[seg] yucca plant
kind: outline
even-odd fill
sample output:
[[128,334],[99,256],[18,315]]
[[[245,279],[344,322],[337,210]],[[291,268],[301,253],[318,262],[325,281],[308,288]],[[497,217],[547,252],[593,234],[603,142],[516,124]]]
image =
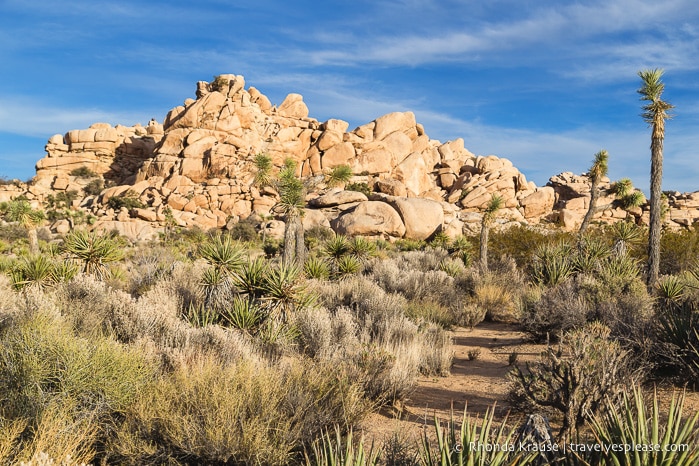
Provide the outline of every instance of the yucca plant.
[[211,265],[217,269],[227,274],[237,272],[245,263],[245,252],[243,246],[232,238],[230,235],[217,234],[212,236],[203,244],[199,248],[199,255],[203,258]]
[[35,256],[25,257],[19,260],[10,271],[10,277],[14,288],[18,290],[26,286],[31,287],[44,288],[55,285],[57,281],[54,262],[48,257],[43,255],[37,255]]
[[221,321],[229,326],[237,328],[249,334],[254,334],[261,323],[265,320],[266,314],[258,305],[254,300],[236,295],[230,305],[221,311]]
[[453,259],[445,259],[440,262],[437,269],[443,271],[452,277],[456,277],[462,273],[466,269],[461,261],[457,261]]
[[620,200],[624,209],[629,209],[639,207],[641,207],[646,201],[645,195],[640,191],[634,191],[622,197]]
[[685,297],[685,284],[680,277],[674,275],[671,275],[660,278],[658,288],[659,298],[667,302],[678,303]]
[[312,456],[308,456],[308,452],[304,452],[306,466],[373,466],[379,464],[381,449],[374,449],[373,443],[367,452],[365,449],[363,439],[360,439],[356,446],[353,440],[353,434],[351,430],[347,435],[345,440],[343,440],[339,427],[336,425],[334,439],[327,430],[322,436],[320,440],[313,443],[312,448]]
[[575,271],[572,263],[570,259],[573,251],[572,246],[564,242],[552,244],[547,244],[539,245],[534,253],[534,260],[532,266],[532,274],[534,279],[537,283],[549,286],[554,286],[572,275]]
[[420,464],[424,466],[486,466],[513,466],[530,464],[534,458],[533,453],[526,457],[524,453],[510,451],[507,447],[514,444],[516,429],[507,426],[507,415],[499,425],[494,424],[494,406],[487,410],[482,420],[470,416],[465,407],[460,427],[455,423],[453,409],[446,427],[442,426],[435,414],[434,421],[436,440],[434,444],[426,430],[423,434],[419,451]]
[[338,259],[343,256],[350,252],[350,244],[346,236],[340,234],[334,236],[324,243],[323,252],[327,255],[335,259]]
[[349,253],[358,259],[363,262],[369,258],[376,255],[376,245],[372,241],[360,236],[352,238],[349,242]]
[[611,256],[600,263],[599,270],[600,275],[605,279],[619,279],[625,281],[629,281],[638,276],[640,272],[640,267],[639,262],[627,255],[618,255],[614,256]]
[[352,275],[358,273],[362,268],[362,264],[360,260],[356,257],[352,255],[349,255],[338,258],[336,262],[337,269],[337,273],[338,277],[344,277],[348,275]]
[[302,280],[301,269],[295,264],[286,264],[282,263],[270,268],[265,276],[264,291],[261,301],[269,314],[278,314],[284,323],[288,315],[301,307],[310,306],[314,300],[314,296],[306,291],[306,287]]
[[108,272],[107,264],[121,260],[124,256],[123,246],[114,238],[83,230],[75,230],[66,236],[64,242],[64,246],[67,252],[78,260],[83,264],[83,273],[92,274],[101,279],[108,277]]
[[660,410],[657,393],[653,393],[652,406],[648,407],[640,387],[634,386],[631,392],[623,392],[620,404],[608,400],[603,415],[594,417],[590,423],[595,437],[600,444],[605,445],[641,446],[648,445],[659,446],[659,451],[606,451],[602,451],[602,464],[618,466],[649,466],[653,465],[692,466],[699,464],[699,431],[696,427],[699,419],[699,411],[687,417],[683,416],[685,397],[684,393],[678,396],[673,395],[669,405],[667,415]]
[[306,261],[304,265],[304,274],[309,278],[323,280],[328,279],[330,275],[330,268],[327,262],[322,258],[315,256],[310,256]]
[[257,170],[254,177],[254,182],[256,186],[261,187],[267,186],[271,184],[272,180],[272,159],[268,154],[264,153],[260,153],[255,156],[254,161],[255,166]]
[[638,243],[642,238],[642,230],[638,226],[631,222],[627,221],[619,222],[612,225],[610,229],[614,243],[614,252],[618,255],[625,255],[627,252],[628,245],[633,245]]
[[342,185],[348,182],[353,176],[353,172],[350,166],[346,165],[338,165],[332,169],[326,178],[327,185],[333,187]]
[[201,303],[190,303],[185,313],[183,313],[183,316],[192,326],[201,328],[218,323],[219,318],[219,313],[212,307],[208,307]]
[[449,245],[450,241],[450,237],[443,231],[439,231],[433,235],[430,241],[430,246],[438,248],[447,249]]
[[268,262],[263,258],[259,257],[252,260],[247,261],[239,270],[231,275],[231,279],[234,286],[242,293],[246,294],[251,298],[259,298],[263,295],[264,291],[265,275],[269,267]]

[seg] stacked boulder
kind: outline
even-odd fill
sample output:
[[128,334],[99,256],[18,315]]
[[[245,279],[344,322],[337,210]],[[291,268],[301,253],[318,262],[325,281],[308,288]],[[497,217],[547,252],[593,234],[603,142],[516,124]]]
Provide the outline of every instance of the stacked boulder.
[[[115,228],[136,237],[149,237],[167,223],[206,228],[223,228],[251,215],[267,216],[279,199],[275,190],[254,185],[256,154],[267,153],[278,170],[289,157],[297,163],[299,177],[318,179],[316,192],[310,192],[306,224],[332,227],[336,231],[352,235],[424,239],[441,230],[452,236],[478,229],[482,211],[495,193],[503,197],[504,207],[498,216],[501,225],[561,221],[572,229],[590,196],[587,178],[564,174],[554,177],[547,186],[538,187],[515,168],[509,160],[492,155],[479,157],[466,150],[462,138],[444,143],[428,137],[412,112],[393,112],[349,131],[349,123],[335,118],[322,122],[312,119],[301,95],[290,93],[278,107],[254,87],[246,89],[243,76],[220,75],[212,83],[198,82],[195,99],[186,99],[183,105],[171,109],[161,125],[153,120],[146,126],[123,127],[98,122],[89,128],[51,137],[46,147],[47,155],[37,163],[37,174],[27,193],[40,202],[50,193],[73,191],[83,194],[74,205],[97,217],[96,228]],[[348,165],[356,175],[352,182],[365,184],[371,195],[345,191],[328,191],[322,181],[324,175],[340,165]],[[86,191],[87,180],[74,172],[83,167],[105,181],[105,189],[98,194]],[[144,207],[117,211],[108,207],[110,197],[136,197]],[[693,219],[691,212],[674,217],[678,225]],[[617,219],[619,212],[603,212],[600,219]],[[688,207],[696,201],[678,197]]]

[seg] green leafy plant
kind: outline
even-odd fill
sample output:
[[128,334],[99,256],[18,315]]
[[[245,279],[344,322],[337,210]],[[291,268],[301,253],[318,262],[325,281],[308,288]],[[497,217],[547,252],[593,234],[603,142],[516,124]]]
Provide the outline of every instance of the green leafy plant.
[[699,419],[699,411],[684,418],[685,396],[683,392],[679,397],[673,394],[666,413],[661,412],[657,393],[653,393],[652,406],[648,406],[640,387],[634,385],[631,392],[623,391],[620,404],[607,398],[604,414],[596,416],[591,421],[592,431],[598,443],[605,445],[648,445],[659,446],[656,452],[655,446],[652,451],[618,451],[611,449],[601,454],[603,464],[636,466],[657,465],[689,466],[699,464],[699,431],[696,427]]
[[92,180],[82,188],[86,195],[98,196],[105,188],[103,179],[98,178]]
[[346,236],[339,234],[333,235],[333,237],[326,241],[323,248],[323,252],[327,255],[335,259],[338,259],[343,256],[350,252],[350,244]]
[[368,197],[371,195],[372,191],[370,187],[367,183],[363,182],[355,182],[353,183],[348,183],[344,186],[346,191],[354,191],[359,192],[363,194]]
[[[434,431],[436,440],[432,440],[426,430],[422,435],[421,446],[419,450],[420,464],[426,466],[479,465],[502,466],[528,465],[533,460],[534,454],[527,457],[521,452],[512,452],[502,447],[513,443],[516,435],[516,429],[507,426],[507,416],[498,426],[494,420],[495,410],[492,406],[486,412],[482,420],[472,418],[465,408],[460,427],[455,420],[453,410],[448,424],[444,428],[435,414],[434,421]],[[491,446],[491,448],[477,448],[480,446]]]
[[367,452],[365,451],[364,442],[361,438],[356,446],[353,440],[353,434],[351,430],[343,440],[339,426],[336,426],[334,439],[328,431],[324,432],[320,440],[313,443],[311,456],[306,452],[304,453],[306,466],[373,466],[379,464],[381,449],[374,449],[373,443]]
[[144,208],[145,204],[140,200],[138,194],[131,190],[127,190],[127,191],[118,196],[111,196],[107,202],[107,206],[115,211],[119,211],[123,208],[130,210],[138,208]]
[[245,262],[245,252],[243,246],[232,238],[230,235],[221,234],[217,234],[209,237],[199,248],[199,255],[215,268],[227,274],[236,272],[242,267]]
[[82,166],[72,170],[70,173],[71,176],[74,176],[80,178],[92,178],[98,176],[97,173],[96,173],[86,166]]
[[83,273],[93,274],[101,278],[107,278],[109,271],[106,264],[119,261],[124,257],[123,245],[115,238],[108,236],[104,236],[94,232],[90,232],[83,230],[75,230],[66,236],[64,243],[65,250],[71,255],[83,263]]
[[339,165],[333,168],[327,176],[326,181],[327,185],[332,187],[342,185],[348,182],[352,178],[353,174],[352,169],[348,165]]
[[304,265],[304,274],[309,278],[315,279],[322,280],[328,279],[330,275],[330,268],[327,262],[322,258],[315,256],[310,256],[306,261]]
[[272,181],[272,159],[268,154],[264,153],[260,153],[255,155],[254,162],[256,168],[256,172],[254,177],[254,181],[255,185],[260,187],[269,186]]
[[337,270],[337,276],[342,277],[358,273],[362,268],[362,262],[356,257],[352,255],[341,256],[336,262]]
[[221,311],[221,321],[230,326],[241,330],[249,334],[254,334],[259,326],[266,319],[266,314],[257,304],[253,299],[237,296],[233,300],[230,305],[225,308]]

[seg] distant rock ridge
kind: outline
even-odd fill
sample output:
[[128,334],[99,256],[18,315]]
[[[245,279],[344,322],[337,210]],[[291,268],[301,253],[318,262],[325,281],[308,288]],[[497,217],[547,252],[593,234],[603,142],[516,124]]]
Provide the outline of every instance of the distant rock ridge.
[[[277,107],[254,87],[245,88],[244,77],[230,74],[217,76],[213,82],[197,82],[196,97],[169,111],[162,124],[152,119],[146,126],[126,126],[95,123],[89,128],[52,136],[46,146],[47,156],[37,162],[35,178],[30,186],[7,186],[0,189],[0,201],[24,194],[37,205],[59,192],[77,191],[78,195],[72,206],[96,217],[95,229],[116,230],[135,239],[153,237],[166,221],[204,228],[223,228],[251,215],[268,216],[279,198],[273,189],[254,186],[254,157],[260,153],[268,153],[278,168],[287,157],[298,162],[298,176],[321,178],[337,165],[349,165],[355,174],[353,182],[367,184],[372,196],[327,189],[321,180],[315,192],[309,193],[305,226],[321,225],[342,233],[379,237],[425,239],[441,230],[452,236],[478,230],[482,211],[495,192],[504,198],[504,208],[497,214],[500,225],[558,223],[570,230],[578,227],[590,201],[588,177],[565,173],[552,177],[547,186],[537,187],[508,160],[492,155],[478,157],[465,148],[463,138],[443,143],[428,136],[411,111],[390,113],[348,132],[349,124],[336,118],[321,122],[309,116],[309,110],[300,94],[290,94]],[[699,193],[678,194],[670,197],[670,212],[665,221],[673,227],[688,226],[699,220]],[[613,222],[626,219],[647,224],[647,207],[623,210],[611,195],[604,194],[599,204],[610,204],[596,215],[596,221]],[[127,194],[137,196],[145,208],[115,211],[108,206],[109,198]],[[74,170],[84,167],[104,181],[106,187],[97,195],[85,191],[92,178],[75,175]],[[601,187],[609,192],[608,180]]]

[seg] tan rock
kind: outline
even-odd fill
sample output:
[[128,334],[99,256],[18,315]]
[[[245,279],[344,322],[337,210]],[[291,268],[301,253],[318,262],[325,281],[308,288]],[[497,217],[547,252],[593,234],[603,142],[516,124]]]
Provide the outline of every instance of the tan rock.
[[302,217],[302,224],[305,230],[308,230],[314,227],[320,227],[330,229],[330,223],[328,219],[323,212],[319,210],[309,209],[304,209],[304,214]]
[[342,134],[346,132],[349,126],[349,123],[345,121],[337,119],[329,119],[321,125],[321,128],[326,131],[333,131]]
[[106,221],[98,220],[93,227],[93,230],[105,233],[108,233],[112,231],[117,231],[119,235],[123,236],[134,241],[150,241],[156,239],[158,234],[158,229],[152,227],[149,222],[139,221],[128,221],[124,222],[116,221]]
[[135,215],[137,218],[151,222],[156,222],[157,220],[157,216],[155,211],[148,209],[139,208],[135,209]]
[[292,93],[288,95],[278,108],[278,113],[284,116],[301,119],[308,117],[309,109],[303,101],[303,97],[299,94]]
[[405,237],[410,239],[425,240],[441,229],[444,219],[444,213],[441,205],[438,201],[420,198],[388,197],[387,201],[399,214],[406,228]]
[[406,132],[411,130],[415,130],[416,123],[415,116],[412,112],[394,112],[383,116],[375,120],[374,135],[374,140],[381,140],[390,134],[396,131]]
[[348,164],[355,156],[355,150],[351,143],[347,142],[343,142],[332,147],[323,154],[322,159],[322,168],[326,169]]
[[369,201],[361,203],[353,210],[337,218],[331,222],[333,229],[338,233],[353,236],[379,236],[402,237],[405,233],[405,227],[397,211],[387,204],[379,201]]
[[582,214],[578,211],[570,210],[566,208],[561,210],[559,214],[559,219],[564,228],[569,231],[574,231],[578,229],[582,223],[585,214]]
[[394,170],[394,178],[404,183],[409,195],[417,196],[433,187],[433,183],[428,174],[428,169],[420,153],[413,153],[400,163]]
[[379,192],[384,193],[388,195],[402,197],[407,197],[407,191],[405,186],[402,182],[395,180],[380,180],[376,182],[376,186]]
[[529,218],[541,216],[550,213],[553,207],[555,198],[555,192],[553,188],[548,186],[537,189],[537,191],[531,194],[520,201],[521,206],[524,207],[524,214],[525,218]]
[[329,149],[334,146],[343,142],[343,134],[339,132],[331,130],[325,130],[321,135],[316,143],[317,146],[320,151],[325,151]]
[[356,191],[348,191],[336,189],[309,201],[310,206],[318,208],[323,208],[336,206],[346,204],[367,201],[368,199],[364,194]]

